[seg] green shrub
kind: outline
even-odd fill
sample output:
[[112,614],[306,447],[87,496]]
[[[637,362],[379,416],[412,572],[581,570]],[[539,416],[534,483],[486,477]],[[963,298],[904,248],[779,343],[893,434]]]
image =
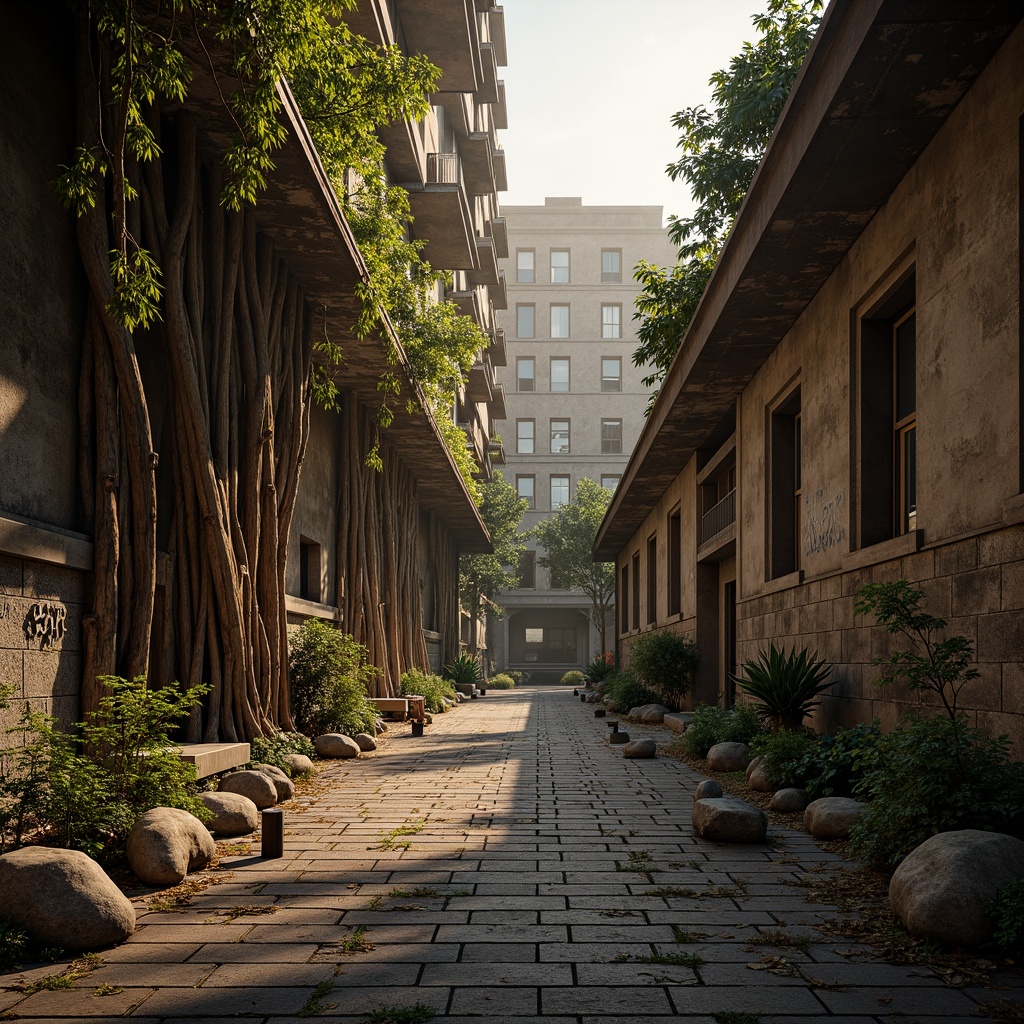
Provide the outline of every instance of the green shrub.
[[505,674],[512,678],[516,686],[517,685],[525,685],[528,681],[531,673],[508,669]]
[[645,687],[629,669],[622,669],[608,676],[604,681],[605,688],[604,694],[610,698],[613,709],[622,715],[635,707],[659,702],[659,695]]
[[207,688],[194,688],[180,691],[172,687],[147,689],[144,676],[131,681],[114,677],[102,677],[104,692],[95,711],[79,726],[77,736],[59,731],[54,719],[27,708],[15,732],[27,732],[31,741],[8,752],[0,778],[0,827],[4,844],[20,846],[29,834],[46,844],[81,850],[97,858],[121,847],[138,814],[158,805],[182,808],[207,821],[211,815],[196,795],[195,767],[180,759],[168,734],[198,704]]
[[789,787],[804,788],[806,777],[803,773],[805,760],[813,753],[817,745],[814,739],[804,731],[782,730],[778,732],[754,737],[751,745],[753,753],[762,758],[762,767],[769,781],[777,789]]
[[856,788],[856,795],[870,799],[867,809],[850,831],[851,850],[859,860],[893,870],[910,851],[938,832],[966,829],[992,830],[1024,838],[1024,764],[1010,762],[1008,738],[989,739],[959,718],[936,717],[908,720],[897,729],[885,735],[863,756],[863,778]]
[[613,652],[606,652],[596,657],[590,662],[586,671],[586,677],[592,682],[600,682],[604,680],[615,671],[614,662],[614,656]]
[[9,968],[20,964],[26,957],[30,948],[30,940],[28,934],[22,928],[7,921],[0,920],[0,968]]
[[311,740],[303,734],[295,732],[280,732],[271,737],[254,737],[250,742],[251,763],[262,763],[274,765],[291,775],[291,770],[284,758],[287,754],[298,753],[311,758],[315,757],[315,747]]
[[574,669],[568,671],[561,677],[560,682],[562,685],[578,687],[584,683],[586,677],[582,671]]
[[290,673],[292,713],[300,730],[308,735],[317,736],[330,732],[356,733],[365,732],[373,733],[377,715],[376,707],[369,700],[367,685],[379,671],[366,663],[367,650],[352,637],[323,620],[310,618],[290,637]]
[[658,695],[660,701],[678,709],[682,699],[690,690],[699,659],[696,645],[690,640],[673,632],[661,630],[643,634],[634,641],[629,650],[629,667],[647,689]]
[[803,720],[820,702],[819,694],[830,687],[831,667],[809,654],[806,648],[797,653],[795,648],[788,653],[772,644],[767,651],[760,650],[757,661],[746,662],[741,668],[746,677],[730,676],[742,690],[760,702],[758,709],[773,730],[785,729],[794,730],[801,728]]
[[881,734],[879,720],[875,719],[870,725],[860,723],[852,727],[839,729],[834,733],[821,736],[813,748],[806,753],[797,772],[805,781],[804,787],[811,799],[827,796],[852,796],[862,777],[862,767],[869,753],[877,743]]
[[452,704],[456,702],[455,688],[452,682],[435,675],[424,673],[416,669],[409,669],[401,676],[400,691],[401,695],[413,694],[425,696],[425,709],[432,714],[446,712]]
[[488,688],[501,690],[505,690],[514,688],[516,684],[515,680],[510,674],[504,673],[497,673],[487,683]]
[[456,684],[480,686],[482,682],[482,672],[480,662],[475,658],[467,653],[463,652],[451,662],[443,667],[442,672],[444,677]]
[[704,758],[711,747],[720,742],[739,742],[750,743],[765,731],[763,723],[754,706],[748,703],[739,703],[730,711],[714,705],[700,704],[694,712],[683,736],[684,747],[691,756]]
[[995,943],[1010,954],[1014,954],[1024,949],[1024,879],[1018,879],[999,889],[995,897],[985,905],[985,912],[995,921],[994,936]]

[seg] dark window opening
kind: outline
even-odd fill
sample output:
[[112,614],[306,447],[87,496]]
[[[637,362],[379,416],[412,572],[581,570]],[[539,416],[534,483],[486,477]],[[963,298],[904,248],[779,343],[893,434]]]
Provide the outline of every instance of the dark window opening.
[[321,603],[323,598],[322,587],[322,550],[321,545],[305,537],[300,537],[300,598],[317,603]]
[[770,442],[771,447],[770,526],[771,545],[769,578],[779,578],[797,570],[801,567],[800,530],[802,515],[802,426],[800,390],[798,389],[772,412]]
[[681,610],[681,511],[676,511],[669,516],[667,533],[668,537],[668,612],[669,616],[680,614]]
[[657,566],[657,538],[655,534],[647,540],[647,624],[655,623],[657,619],[657,599],[658,589]]
[[638,551],[632,555],[632,613],[631,617],[635,628],[639,628],[641,622],[640,599],[640,555]]
[[629,617],[629,566],[623,566],[621,570],[621,581],[620,592],[618,597],[620,610],[621,630],[622,635],[628,633],[630,628]]

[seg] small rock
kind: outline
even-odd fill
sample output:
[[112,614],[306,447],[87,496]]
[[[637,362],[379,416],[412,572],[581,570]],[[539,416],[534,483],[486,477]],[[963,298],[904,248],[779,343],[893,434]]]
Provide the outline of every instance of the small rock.
[[377,749],[377,744],[375,739],[367,733],[358,733],[352,738],[359,747],[361,751],[372,751]]
[[974,948],[992,938],[993,923],[983,908],[1001,887],[1024,877],[1024,842],[1008,835],[978,830],[959,830],[935,835],[910,852],[897,868],[890,881],[889,896],[892,907],[912,935],[934,940],[951,947]]
[[672,709],[660,704],[651,704],[645,709],[640,720],[644,724],[659,724],[663,721],[665,714],[670,714]]
[[708,752],[707,757],[708,766],[711,770],[724,772],[735,771],[745,771],[749,764],[751,758],[750,749],[747,744],[738,742],[724,742],[712,746]]
[[804,825],[814,838],[829,840],[848,838],[850,828],[862,815],[867,805],[851,798],[843,797],[824,797],[811,802],[804,811]]
[[732,843],[756,843],[765,841],[767,830],[767,818],[763,811],[733,797],[708,798],[695,800],[693,812],[693,826],[697,835],[709,841]]
[[135,912],[131,903],[96,862],[80,851],[62,850],[39,847],[28,847],[0,856],[0,903],[5,920],[24,929],[40,945],[61,947],[69,951],[94,950],[125,941],[135,929]]
[[751,759],[745,770],[745,780],[749,782],[750,775],[755,768],[763,762],[763,756],[756,756]]
[[207,826],[192,814],[182,809],[166,807],[157,807],[145,812],[136,819],[127,839],[126,852],[128,863],[135,875],[146,884],[171,886],[179,884],[189,872],[205,866],[216,854],[216,844]]
[[255,831],[259,823],[259,812],[252,800],[238,793],[226,792],[201,792],[198,797],[214,815],[208,827],[216,837],[222,838],[246,835]]
[[695,800],[721,798],[724,794],[721,784],[716,780],[712,779],[706,779],[697,786],[694,797]]
[[224,792],[236,793],[247,797],[254,803],[259,810],[273,806],[277,803],[277,789],[270,777],[262,772],[249,770],[244,770],[225,775],[220,781],[218,787],[219,791]]
[[638,759],[645,758],[652,758],[656,756],[656,740],[648,738],[643,738],[626,743],[622,752],[624,758]]
[[775,791],[775,787],[769,779],[763,764],[757,764],[752,771],[748,772],[747,777],[747,785],[756,792],[771,793]]
[[282,802],[293,798],[295,793],[295,786],[288,775],[277,766],[261,763],[253,766],[253,770],[260,772],[270,778],[275,787],[278,802]]
[[292,777],[295,777],[307,774],[313,770],[313,761],[306,755],[298,753],[290,753],[283,755],[282,760],[284,760]]
[[808,796],[804,790],[796,788],[785,788],[775,792],[769,806],[770,810],[781,813],[796,813],[804,811],[808,804]]
[[315,743],[316,752],[319,756],[327,758],[346,758],[357,757],[361,751],[358,745],[351,737],[337,733],[327,733],[316,738]]

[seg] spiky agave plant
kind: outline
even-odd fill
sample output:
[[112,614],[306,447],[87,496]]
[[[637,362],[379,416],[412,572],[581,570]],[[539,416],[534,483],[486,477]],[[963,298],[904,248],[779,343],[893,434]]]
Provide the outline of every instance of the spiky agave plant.
[[447,665],[443,666],[443,676],[457,684],[464,684],[479,685],[482,680],[482,675],[480,663],[477,659],[467,653],[463,652]]
[[801,727],[804,719],[820,702],[819,695],[831,685],[831,667],[804,648],[798,653],[795,648],[789,653],[772,643],[767,650],[761,650],[756,661],[748,661],[741,668],[743,675],[731,676],[735,683],[746,693],[761,702],[760,713],[775,733],[781,729],[796,730]]

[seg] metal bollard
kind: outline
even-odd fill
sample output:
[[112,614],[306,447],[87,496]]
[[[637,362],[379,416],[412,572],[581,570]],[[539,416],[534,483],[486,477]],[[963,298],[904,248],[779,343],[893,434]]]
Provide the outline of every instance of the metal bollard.
[[580,699],[582,703],[586,703],[588,697],[584,694],[580,694]]
[[606,710],[602,708],[594,710],[594,718],[604,718],[606,714]]
[[412,737],[422,737],[424,734],[424,722],[414,720],[412,723]]
[[282,809],[273,808],[262,811],[262,834],[261,857],[268,859],[274,859],[283,857],[284,815]]

